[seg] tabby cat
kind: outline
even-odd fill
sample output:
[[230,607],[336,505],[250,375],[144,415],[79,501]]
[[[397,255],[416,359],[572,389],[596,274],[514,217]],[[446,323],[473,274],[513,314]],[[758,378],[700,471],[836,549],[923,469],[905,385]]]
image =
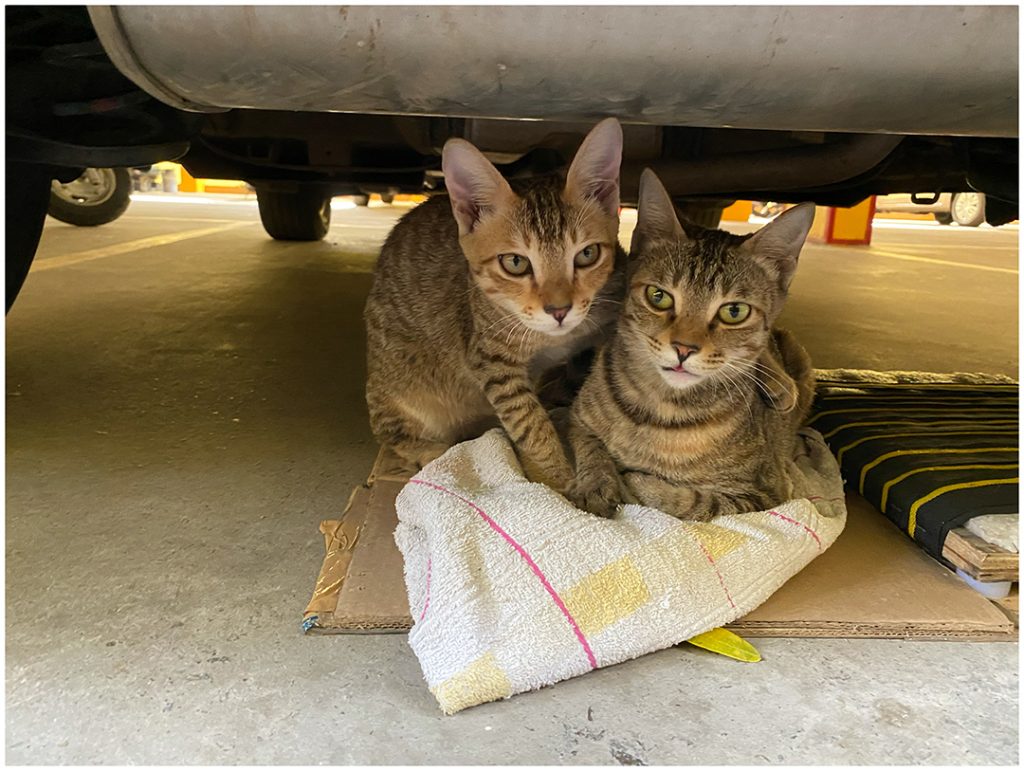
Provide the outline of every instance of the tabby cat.
[[367,399],[372,429],[377,439],[417,466],[422,466],[459,441],[476,436],[491,426],[502,425],[514,443],[527,477],[563,491],[572,479],[572,467],[535,389],[543,373],[587,347],[595,345],[614,322],[622,289],[625,256],[618,244],[619,173],[623,135],[617,120],[607,119],[593,128],[580,147],[565,178],[542,178],[510,184],[476,148],[463,139],[450,139],[443,148],[442,164],[448,196],[435,196],[402,218],[383,245],[365,311],[368,351]]
[[613,337],[600,353],[573,407],[569,435],[578,473],[567,494],[580,509],[610,517],[621,502],[639,502],[683,519],[704,520],[722,514],[766,509],[790,498],[793,491],[789,470],[798,430],[807,416],[813,394],[813,375],[807,353],[788,332],[772,328],[785,300],[815,210],[811,203],[794,207],[750,237],[680,224],[667,192],[652,171],[646,170],[641,179],[638,220],[631,247],[627,294]]

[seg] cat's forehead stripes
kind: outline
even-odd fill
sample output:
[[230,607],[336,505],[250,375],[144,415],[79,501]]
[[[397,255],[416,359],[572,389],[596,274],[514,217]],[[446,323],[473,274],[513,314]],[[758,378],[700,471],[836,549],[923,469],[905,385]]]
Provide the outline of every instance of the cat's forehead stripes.
[[569,224],[565,203],[561,195],[561,187],[553,184],[542,184],[532,186],[521,192],[521,202],[512,214],[512,223],[514,231],[522,240],[536,244],[541,249],[556,245],[560,246],[564,243]]
[[678,284],[684,282],[695,287],[713,287],[720,290],[724,288],[723,283],[729,279],[736,262],[730,251],[740,240],[731,234],[724,232],[692,228],[691,240],[685,243],[683,259],[674,261],[676,270],[673,276],[673,283]]
[[650,282],[685,295],[691,304],[705,303],[728,296],[747,296],[764,291],[767,274],[758,264],[737,254],[736,250],[747,238],[720,231],[712,231],[688,225],[688,240],[680,242],[664,241],[651,245],[649,251],[643,257],[645,276]]

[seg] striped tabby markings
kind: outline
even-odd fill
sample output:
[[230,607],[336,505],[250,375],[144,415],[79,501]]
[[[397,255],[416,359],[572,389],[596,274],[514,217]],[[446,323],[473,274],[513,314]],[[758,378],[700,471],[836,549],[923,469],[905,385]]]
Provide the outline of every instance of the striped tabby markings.
[[910,470],[886,482],[883,487],[879,507],[881,511],[885,510],[891,488],[908,478],[917,474],[936,471],[973,470],[997,470],[1016,469],[1019,465],[1013,462],[1008,464],[981,464],[959,465],[941,465],[931,466]]
[[1017,452],[1019,447],[1011,447],[979,448],[952,448],[900,450],[886,453],[867,464],[862,468],[859,483],[859,490],[863,495],[866,476],[868,472],[890,458],[917,455],[966,454],[984,454],[1000,452]]
[[908,532],[912,537],[916,528],[916,519],[918,510],[925,504],[949,492],[960,490],[1003,485],[1018,484],[1020,479],[1018,477],[1004,479],[992,480],[983,480],[954,484],[942,487],[915,501],[910,510],[908,517]]

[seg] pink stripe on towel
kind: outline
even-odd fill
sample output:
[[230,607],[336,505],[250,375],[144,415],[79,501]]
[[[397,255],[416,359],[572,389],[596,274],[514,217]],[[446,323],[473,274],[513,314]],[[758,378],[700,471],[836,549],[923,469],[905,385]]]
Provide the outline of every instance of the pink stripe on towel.
[[428,557],[428,561],[426,571],[426,596],[424,605],[418,621],[422,622],[430,605],[431,574],[432,570],[432,558]]
[[791,518],[781,514],[773,510],[768,512],[771,515],[793,524],[797,524],[804,528],[804,530],[810,534],[817,543],[819,550],[823,547],[820,538],[816,532],[808,526]]
[[685,531],[698,545],[709,563],[714,569],[720,584],[731,607],[735,609],[737,607],[734,602],[728,589],[725,583],[724,578],[721,573],[711,554],[699,537],[687,530]]
[[596,658],[580,628],[560,597],[537,565],[519,543],[515,540],[477,505],[471,501],[443,486],[427,481],[413,478],[410,483],[422,485],[449,494],[472,508],[488,525],[511,545],[526,562],[567,620],[586,654],[592,669],[597,667]]

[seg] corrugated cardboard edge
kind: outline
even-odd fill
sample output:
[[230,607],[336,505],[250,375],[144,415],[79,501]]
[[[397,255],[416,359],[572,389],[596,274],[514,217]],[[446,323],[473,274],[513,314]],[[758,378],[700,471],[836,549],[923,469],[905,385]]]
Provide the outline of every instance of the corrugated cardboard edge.
[[407,482],[416,471],[416,469],[403,460],[388,447],[384,446],[379,449],[367,481],[367,486],[372,486],[378,481]]
[[[885,624],[822,618],[779,617],[762,620],[756,617],[760,609],[726,627],[745,637],[824,638],[969,641],[982,642],[992,641],[1011,642],[1017,640],[1017,631],[1009,619],[993,608],[987,620],[983,615],[968,623],[963,619],[930,622],[923,618]],[[344,584],[351,566],[352,552],[336,551],[327,559],[316,586],[333,586],[334,591],[323,597],[326,608],[318,611],[307,632],[319,634],[384,634],[408,632],[414,622],[408,612],[397,611],[401,604],[392,598],[380,605],[394,607],[394,612],[353,612],[353,605],[364,604],[365,593],[374,589],[358,568],[351,577],[351,588]],[[346,518],[349,523],[349,532],[361,533],[371,516],[382,520],[369,523],[379,539],[381,526],[387,528],[391,525],[383,520],[380,507],[393,500],[395,483],[384,482],[371,491],[370,496],[358,496],[358,492],[369,488],[358,487]],[[914,551],[915,557],[937,569],[945,570],[924,553]],[[344,613],[336,612],[343,586],[349,595]],[[871,523],[878,527],[886,527],[889,523],[880,519]],[[345,572],[340,583],[335,584],[341,571]],[[380,490],[381,498],[371,495]],[[334,532],[329,524],[325,529]]]
[[1001,610],[1007,617],[1014,624],[1015,628],[1019,628],[1019,584],[1014,584],[1009,595],[1005,598],[992,600],[993,604]]
[[[344,517],[340,522],[328,521],[321,525],[328,551],[316,586],[324,589],[307,608],[304,627],[307,632],[320,634],[405,633],[412,627],[412,620],[408,612],[398,612],[397,602],[393,612],[353,613],[351,603],[344,614],[336,613],[339,597],[349,576],[354,548],[369,516],[381,517],[380,508],[404,480],[387,481],[383,474],[377,479],[383,484],[373,487],[359,487],[354,492]],[[737,620],[726,627],[746,637],[901,639],[927,641],[1017,641],[1016,627],[999,612],[993,612],[991,622],[967,624],[962,620],[946,622],[930,622],[919,619],[907,624],[784,618],[764,621],[749,617]],[[352,586],[345,589],[349,596],[362,598],[373,587],[356,571]],[[921,561],[933,562],[922,552],[914,552]],[[379,530],[383,522],[371,523],[370,531]],[[889,525],[880,519],[874,525],[883,529]],[[339,532],[349,540],[331,538]]]
[[320,631],[322,625],[330,626],[333,622],[339,593],[347,576],[347,571],[359,538],[366,512],[368,508],[365,504],[371,493],[369,486],[359,486],[353,490],[340,520],[326,520],[321,522],[319,528],[325,539],[325,554],[312,597],[303,615],[303,630],[307,632]]
[[765,622],[749,622],[742,619],[725,627],[745,637],[756,638],[774,637],[787,638],[876,639],[900,639],[922,641],[1016,642],[1018,638],[1016,630],[996,627],[966,629],[956,624],[931,626],[918,623],[913,627],[896,629],[888,625],[860,625],[847,622],[788,622],[777,624]]

